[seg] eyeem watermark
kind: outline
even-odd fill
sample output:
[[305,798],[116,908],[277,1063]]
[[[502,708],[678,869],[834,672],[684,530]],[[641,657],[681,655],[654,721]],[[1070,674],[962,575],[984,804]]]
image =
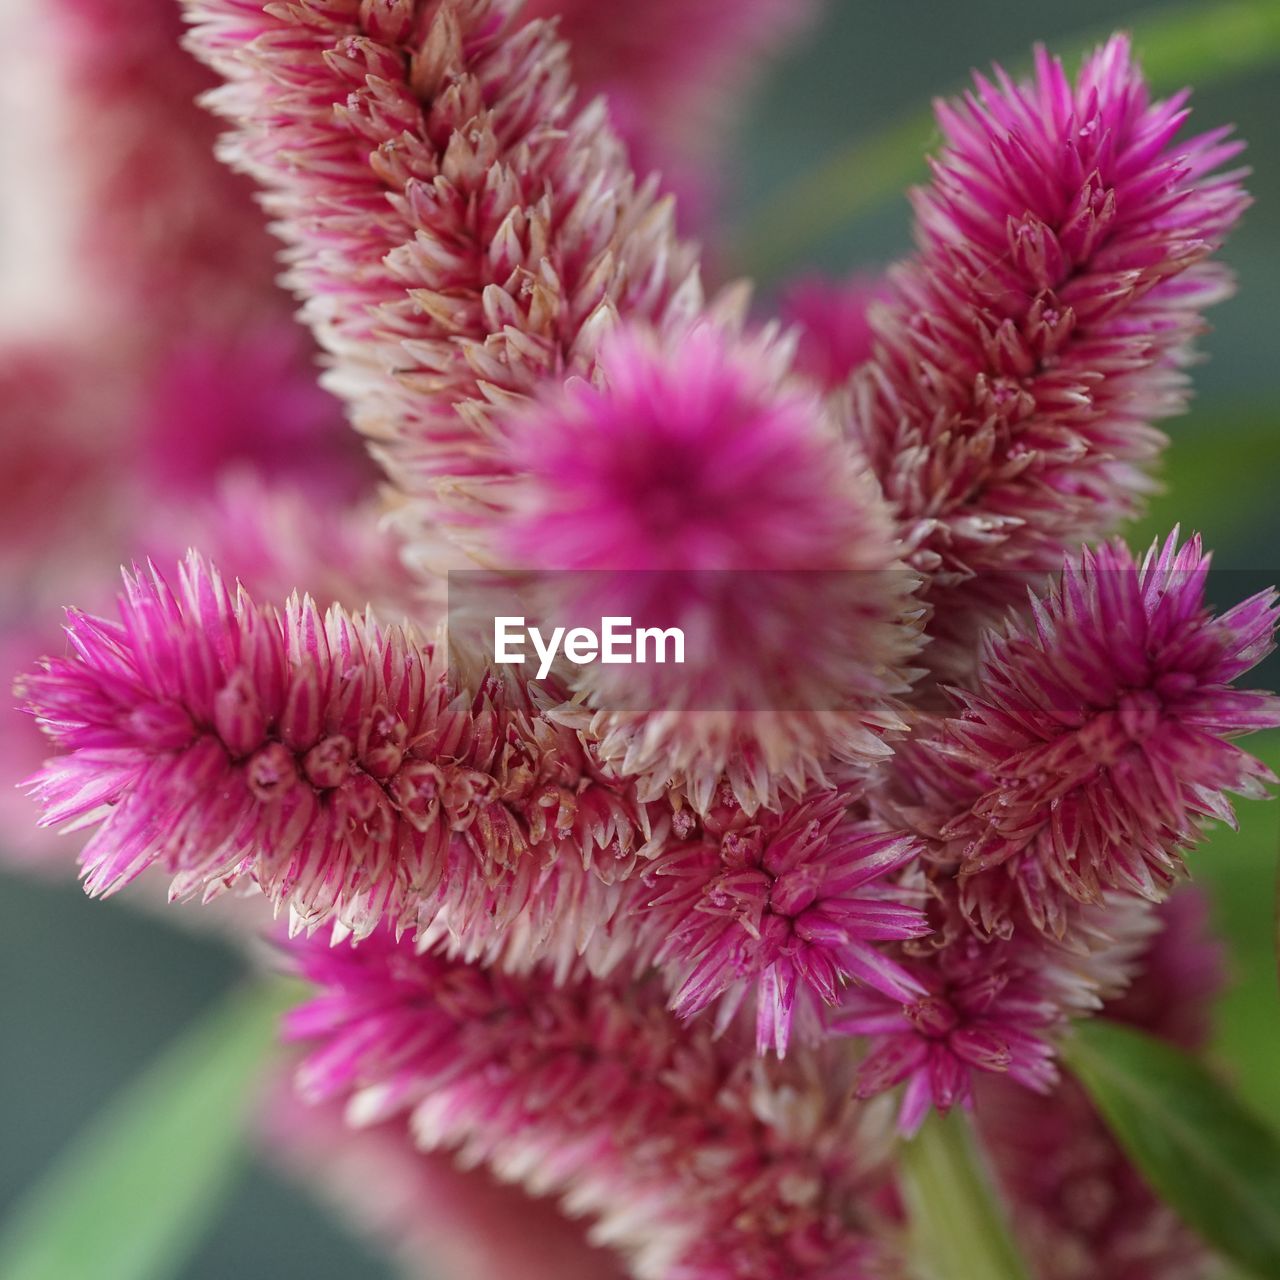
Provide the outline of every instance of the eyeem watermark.
[[602,618],[599,632],[585,626],[572,627],[554,626],[546,636],[541,627],[528,625],[522,614],[494,617],[493,652],[497,664],[525,664],[527,640],[539,661],[537,678],[541,680],[547,677],[561,650],[568,661],[579,666],[595,663],[626,665],[634,663],[681,664],[685,663],[685,637],[682,628],[634,627],[630,616],[607,616]]

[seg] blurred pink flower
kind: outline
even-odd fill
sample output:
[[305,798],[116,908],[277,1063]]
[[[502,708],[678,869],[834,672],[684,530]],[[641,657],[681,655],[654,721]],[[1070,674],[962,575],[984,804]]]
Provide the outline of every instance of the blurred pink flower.
[[[1208,1252],[1133,1167],[1078,1083],[1064,1078],[1048,1097],[1034,1097],[989,1075],[979,1083],[977,1113],[984,1142],[1014,1209],[1011,1220],[1040,1280],[1201,1280],[1212,1272]],[[1102,1009],[1105,1016],[1131,1023],[1193,1052],[1205,1045],[1211,1003],[1223,984],[1222,945],[1206,933],[1207,902],[1195,889],[1180,889],[1157,910],[1159,926],[1139,958],[1132,986]]]
[[465,1164],[483,1162],[503,1177],[592,1220],[591,1237],[619,1251],[631,1274],[674,1280],[859,1280],[893,1257],[888,1242],[875,1242],[873,1193],[881,1176],[887,1133],[883,1112],[850,1101],[848,1060],[829,1050],[776,1062],[753,1061],[735,1036],[714,1037],[705,1027],[685,1029],[663,1008],[662,994],[649,983],[584,982],[557,986],[543,977],[514,978],[420,954],[379,932],[358,945],[295,947],[301,973],[320,991],[289,1018],[292,1036],[311,1042],[298,1082],[312,1099],[349,1097],[347,1116],[358,1124],[383,1123],[403,1114],[422,1147],[454,1149]]
[[586,704],[571,720],[600,741],[600,756],[640,782],[646,797],[675,784],[699,812],[709,806],[723,774],[748,812],[823,781],[825,762],[864,767],[890,753],[884,739],[903,729],[896,701],[906,690],[918,637],[915,577],[900,564],[883,507],[860,462],[815,394],[787,382],[786,352],[761,339],[737,338],[707,323],[666,344],[627,329],[608,338],[600,349],[600,387],[577,382],[506,418],[510,517],[497,520],[488,544],[494,563],[544,571],[533,594],[549,618],[598,626],[607,615],[633,618],[638,626],[681,629],[686,641],[679,666],[588,666],[563,677]]
[[875,336],[869,313],[871,308],[879,304],[889,304],[895,295],[887,280],[870,275],[856,274],[844,280],[829,280],[816,276],[800,279],[786,289],[780,301],[780,316],[784,322],[796,326],[799,335],[795,369],[826,392],[842,390],[856,370],[873,357]]
[[343,1108],[336,1100],[309,1104],[300,1098],[290,1081],[280,1080],[270,1091],[260,1111],[267,1153],[295,1177],[318,1192],[342,1218],[364,1233],[381,1252],[393,1255],[411,1280],[507,1280],[516,1273],[524,1280],[624,1280],[626,1273],[611,1250],[587,1242],[586,1224],[562,1211],[554,1201],[529,1195],[520,1187],[500,1182],[485,1168],[461,1168],[449,1152],[420,1149],[404,1116],[396,1116],[380,1124],[357,1128],[347,1125]]

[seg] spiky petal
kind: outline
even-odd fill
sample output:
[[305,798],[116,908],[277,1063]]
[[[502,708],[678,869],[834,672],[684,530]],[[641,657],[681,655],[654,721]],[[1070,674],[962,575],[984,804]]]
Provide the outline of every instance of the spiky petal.
[[868,1037],[872,1047],[860,1070],[856,1091],[865,1099],[904,1083],[899,1124],[905,1134],[914,1134],[932,1107],[944,1113],[955,1105],[972,1106],[973,1074],[983,1072],[1007,1074],[1024,1088],[1044,1093],[1058,1077],[1047,1033],[1061,1024],[1061,1012],[1046,995],[1024,955],[1005,954],[971,939],[947,947],[934,960],[915,969],[916,982],[929,985],[926,997],[906,1003],[862,992],[851,993],[842,1012],[829,1025],[838,1034]]
[[621,1251],[633,1275],[651,1280],[858,1280],[877,1252],[865,1233],[868,1194],[886,1135],[882,1116],[849,1100],[847,1060],[827,1053],[765,1064],[741,1053],[735,1037],[716,1038],[707,1028],[686,1029],[666,1010],[660,985],[589,982],[557,987],[540,977],[518,979],[420,954],[377,933],[356,947],[301,949],[302,974],[321,987],[318,997],[291,1016],[292,1033],[315,1043],[299,1081],[313,1097],[352,1096],[347,1115],[364,1124],[407,1113],[423,1147],[456,1149],[465,1163],[480,1163],[594,1221],[592,1236]]
[[1221,130],[1178,141],[1187,94],[1152,102],[1125,37],[1117,36],[1089,57],[1073,86],[1058,62],[1040,49],[1032,81],[1018,85],[997,68],[994,84],[979,75],[973,93],[937,109],[946,147],[934,164],[934,182],[915,195],[919,254],[893,277],[901,300],[875,314],[876,358],[857,379],[857,427],[920,568],[935,574],[936,664],[962,669],[974,622],[1020,593],[1019,573],[1052,571],[1064,548],[1103,533],[1136,508],[1149,483],[1145,472],[1164,442],[1151,423],[1182,410],[1186,396],[1185,366],[1205,307],[1229,293],[1229,278],[1209,258],[1248,203],[1235,172],[1218,172],[1241,148]]
[[679,628],[686,637],[681,665],[588,665],[564,677],[586,708],[575,722],[600,741],[602,757],[643,780],[647,794],[675,784],[703,811],[725,773],[749,810],[822,781],[825,761],[864,766],[889,754],[883,739],[903,727],[895,709],[918,638],[915,577],[900,564],[885,513],[859,455],[839,440],[838,428],[816,395],[787,380],[787,351],[763,338],[745,339],[706,322],[668,342],[629,329],[611,336],[600,352],[601,387],[579,383],[549,394],[505,423],[513,482],[503,503],[512,513],[489,533],[492,559],[539,572],[549,619],[598,627],[605,616],[630,617],[636,627]]
[[[81,856],[88,889],[95,894],[113,891],[156,862],[174,874],[174,894],[209,893],[248,880],[309,927],[330,919],[363,934],[385,917],[401,928],[428,928],[443,918],[472,944],[530,910],[538,890],[547,890],[547,910],[572,907],[574,894],[552,867],[602,885],[633,861],[643,836],[625,793],[595,778],[573,737],[541,720],[517,691],[482,677],[472,693],[459,686],[440,645],[334,607],[324,616],[309,599],[290,599],[283,616],[225,585],[194,553],[183,566],[175,594],[156,573],[127,577],[118,624],[72,613],[67,630],[74,656],[50,660],[20,690],[48,734],[68,753],[49,762],[32,784],[49,824],[100,825]],[[548,926],[541,921],[529,944],[547,944]]]
[[[1069,935],[1059,942],[1026,929],[1007,940],[985,940],[957,927],[955,902],[943,904],[937,934],[918,945],[907,944],[906,970],[927,993],[904,1004],[865,986],[850,988],[827,1026],[837,1034],[867,1037],[870,1050],[860,1066],[857,1092],[867,1098],[902,1084],[899,1127],[912,1134],[932,1108],[944,1113],[955,1106],[972,1107],[975,1082],[988,1074],[1007,1079],[1023,1090],[1046,1093],[1058,1079],[1055,1038],[1071,1018],[1092,1013],[1129,983],[1155,927],[1150,904],[1114,894],[1098,906],[1075,910]],[[944,886],[934,886],[944,899],[950,896]]]

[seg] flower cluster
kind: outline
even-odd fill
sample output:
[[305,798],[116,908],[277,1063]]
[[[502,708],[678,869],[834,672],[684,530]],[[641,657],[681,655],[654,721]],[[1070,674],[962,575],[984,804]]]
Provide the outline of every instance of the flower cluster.
[[[246,453],[256,464],[185,524],[242,586],[192,551],[171,582],[156,568],[127,573],[117,622],[73,610],[66,651],[20,681],[21,699],[59,750],[30,783],[48,824],[96,829],[80,855],[89,891],[107,894],[157,866],[179,896],[256,895],[291,917],[285,952],[318,993],[291,1017],[318,1128],[288,1119],[294,1150],[326,1149],[338,1105],[401,1185],[385,1225],[403,1237],[417,1186],[429,1197],[444,1151],[582,1219],[598,1255],[569,1237],[565,1264],[652,1280],[849,1280],[907,1274],[891,1148],[930,1114],[1011,1096],[1043,1144],[984,1125],[1044,1275],[1175,1275],[1183,1250],[1113,1145],[1083,1149],[1099,1122],[1056,1069],[1057,1037],[1098,1009],[1159,1023],[1135,978],[1168,964],[1179,917],[1167,900],[1203,827],[1275,780],[1234,738],[1280,722],[1280,700],[1236,684],[1272,647],[1275,593],[1214,613],[1199,539],[1171,536],[1140,558],[1102,536],[1140,504],[1163,439],[1153,424],[1181,407],[1191,339],[1227,281],[1210,258],[1246,203],[1223,131],[1179,142],[1184,100],[1152,101],[1121,37],[1097,50],[1074,81],[1044,52],[1025,85],[1000,73],[939,113],[945,147],[916,203],[918,253],[883,280],[798,287],[776,325],[750,318],[740,288],[709,299],[652,157],[673,156],[672,188],[690,185],[670,124],[802,6],[704,1],[677,6],[701,45],[659,4],[622,40],[623,6],[485,0],[185,0],[191,49],[224,80],[205,100],[233,126],[219,152],[258,183],[327,375],[388,477],[379,526],[368,476],[330,450],[323,409],[272,313],[281,301],[239,264],[227,289],[233,313],[259,287],[268,324],[212,329],[146,360],[146,377],[121,396],[144,424],[141,475],[184,494]],[[445,628],[440,569],[462,567],[501,587],[524,583],[539,616],[590,621],[617,614],[684,629],[702,643],[687,666],[555,668],[538,681],[489,661],[460,626]],[[1111,1180],[1116,1210],[1089,1221],[1054,1208],[1076,1171],[1043,1158],[1046,1148]],[[73,395],[50,418],[78,418]]]

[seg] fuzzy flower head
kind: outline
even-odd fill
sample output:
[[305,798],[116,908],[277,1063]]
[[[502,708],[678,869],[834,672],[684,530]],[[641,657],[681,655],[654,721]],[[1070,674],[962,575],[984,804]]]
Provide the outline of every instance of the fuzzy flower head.
[[539,571],[556,621],[627,616],[638,625],[680,629],[686,638],[681,665],[590,666],[567,678],[590,712],[582,726],[602,741],[602,754],[654,785],[683,784],[698,809],[709,804],[721,774],[728,771],[741,801],[752,809],[778,785],[816,780],[823,757],[865,762],[886,755],[882,735],[900,726],[893,708],[916,637],[910,573],[897,565],[893,540],[873,486],[816,397],[786,380],[786,351],[764,339],[745,341],[705,323],[670,345],[632,331],[616,334],[601,352],[602,386],[577,384],[544,399],[506,423],[513,483],[511,519],[497,527],[495,559]]
[[880,831],[850,814],[848,800],[829,791],[784,811],[749,820],[731,800],[723,800],[700,825],[685,815],[686,842],[676,842],[645,871],[654,894],[641,919],[664,939],[656,957],[675,985],[673,1008],[686,1017],[721,999],[720,1020],[727,1021],[750,991],[756,993],[758,1050],[785,1053],[795,1019],[817,1027],[816,1009],[837,1004],[846,985],[856,982],[904,1003],[923,995],[924,988],[879,948],[883,942],[922,936],[929,931],[922,911],[894,889],[893,876],[918,855],[918,846],[900,833]]
[[310,1098],[349,1098],[348,1119],[372,1125],[405,1115],[422,1147],[455,1150],[464,1164],[482,1164],[592,1222],[591,1238],[616,1248],[637,1280],[862,1280],[888,1261],[870,1235],[870,1206],[888,1136],[885,1111],[852,1100],[849,1059],[835,1046],[779,1061],[755,1061],[736,1035],[717,1036],[705,1025],[685,1027],[665,1008],[664,992],[655,982],[553,982],[541,973],[518,978],[420,953],[382,932],[353,947],[294,943],[303,975],[320,988],[315,998],[291,1015],[291,1031],[310,1046],[298,1080]]
[[877,355],[857,377],[855,413],[860,434],[917,565],[934,579],[936,645],[929,651],[933,667],[971,670],[975,631],[1021,594],[1018,572],[1051,572],[1065,549],[1104,533],[1137,508],[1150,485],[1146,472],[1165,442],[1152,423],[1181,411],[1186,401],[1186,366],[1206,308],[1230,293],[1230,275],[1209,260],[1248,204],[1236,171],[1222,169],[1241,149],[1222,129],[1179,140],[1187,115],[1185,92],[1165,101],[1152,100],[1125,37],[1117,36],[1087,59],[1074,84],[1058,61],[1039,49],[1033,79],[1019,84],[997,68],[993,81],[978,75],[973,92],[937,108],[945,148],[933,165],[933,182],[915,194],[917,255],[892,275],[897,298],[871,315]]
[[1232,684],[1271,651],[1277,615],[1274,591],[1259,594],[1215,617],[1204,599],[1208,561],[1195,537],[1179,548],[1175,534],[1137,563],[1119,542],[1069,561],[1059,582],[1042,600],[1033,599],[1031,616],[989,640],[982,653],[977,690],[959,695],[964,712],[947,724],[948,749],[990,780],[980,796],[943,833],[959,844],[962,900],[970,920],[983,932],[1007,934],[1019,908],[1039,928],[1061,935],[1070,903],[1093,903],[1111,889],[1158,901],[1182,871],[1181,853],[1195,842],[1206,819],[1235,823],[1227,792],[1257,798],[1274,779],[1267,768],[1229,739],[1280,722],[1280,699]]
[[[28,706],[65,754],[50,761],[31,783],[49,824],[99,828],[81,854],[88,889],[110,893],[155,863],[174,875],[173,895],[214,894],[241,881],[256,885],[300,927],[331,921],[364,934],[385,918],[414,931],[447,916],[456,932],[478,936],[536,912],[534,898],[558,852],[579,885],[608,881],[636,855],[639,818],[624,795],[590,774],[574,737],[538,718],[518,691],[482,675],[474,689],[458,688],[437,643],[420,643],[411,632],[293,597],[282,614],[225,585],[193,552],[173,592],[158,574],[127,576],[118,624],[72,612],[67,629],[73,655],[53,660],[19,686]],[[547,892],[562,907],[572,902],[574,889],[553,879]]]

